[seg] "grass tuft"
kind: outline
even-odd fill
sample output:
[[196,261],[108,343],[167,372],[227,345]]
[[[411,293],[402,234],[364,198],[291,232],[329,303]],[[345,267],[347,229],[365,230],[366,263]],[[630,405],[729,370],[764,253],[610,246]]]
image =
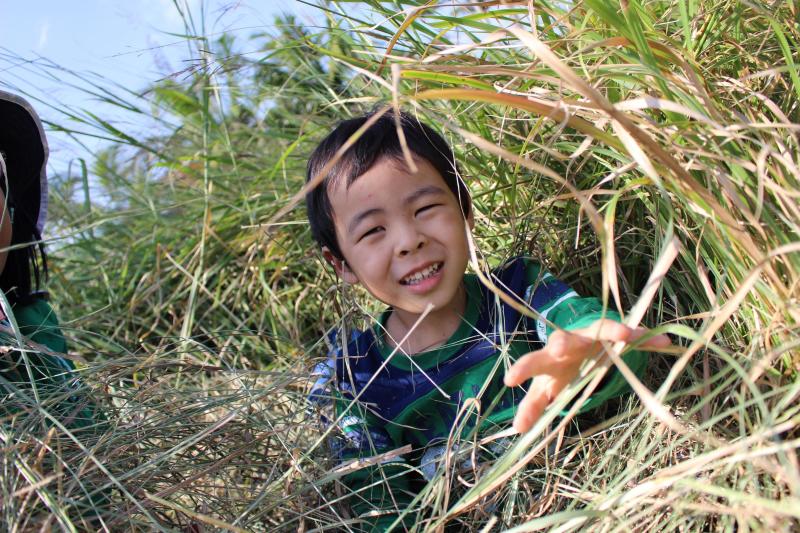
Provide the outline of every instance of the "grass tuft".
[[[797,6],[793,3],[586,0],[575,3],[484,2],[460,5],[370,1],[324,3],[315,27],[288,17],[246,41],[207,37],[202,18],[183,11],[194,68],[135,95],[106,80],[76,76],[88,95],[131,113],[152,116],[158,126],[144,139],[89,111],[63,110],[60,131],[114,140],[112,146],[53,180],[53,213],[59,238],[53,242],[51,288],[74,352],[86,360],[77,385],[106,409],[109,425],[83,435],[53,423],[52,406],[21,395],[2,428],[2,519],[7,529],[348,530],[356,527],[320,429],[305,409],[310,367],[324,357],[323,333],[344,319],[363,325],[380,309],[361,293],[346,290],[322,267],[295,196],[303,184],[305,157],[336,121],[395,102],[438,126],[454,147],[475,201],[477,268],[520,254],[531,255],[583,294],[596,294],[644,324],[670,334],[681,349],[653,360],[636,394],[576,419],[555,419],[555,412],[494,461],[463,472],[455,455],[415,500],[416,529],[495,530],[789,531],[798,527],[800,503],[798,376],[800,369],[800,147]],[[586,371],[568,393],[574,397],[608,367],[604,363]],[[467,451],[489,446],[485,435],[452,443]],[[664,273],[648,290],[652,272]],[[87,500],[95,512],[78,511]],[[56,69],[41,62],[44,76]]]

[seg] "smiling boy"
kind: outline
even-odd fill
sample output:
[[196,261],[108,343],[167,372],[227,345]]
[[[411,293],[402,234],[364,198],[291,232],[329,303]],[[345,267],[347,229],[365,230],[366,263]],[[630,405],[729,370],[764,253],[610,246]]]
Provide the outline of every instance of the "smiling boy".
[[329,191],[340,255],[325,247],[323,254],[346,283],[361,284],[377,299],[392,306],[393,311],[387,317],[385,335],[394,343],[403,338],[430,303],[433,307],[402,348],[409,355],[443,343],[461,322],[466,300],[463,283],[468,257],[465,223],[472,225],[471,211],[464,215],[455,196],[448,189],[436,169],[424,159],[416,157],[417,173],[409,173],[404,163],[390,158],[382,158],[350,185],[331,187]]
[[[412,500],[417,470],[430,479],[446,442],[458,423],[457,437],[477,428],[483,433],[512,424],[518,432],[527,431],[554,397],[576,376],[584,360],[600,353],[602,341],[631,341],[647,330],[627,328],[595,298],[583,298],[528,259],[517,259],[492,272],[495,283],[539,314],[536,320],[529,319],[499,301],[466,270],[468,261],[468,232],[475,224],[469,192],[460,179],[452,150],[435,131],[404,113],[399,120],[415,168],[409,168],[393,114],[381,116],[369,115],[341,122],[319,145],[309,160],[307,179],[314,180],[325,168],[328,174],[306,197],[311,230],[326,259],[345,283],[361,285],[374,297],[389,306],[371,329],[354,333],[347,342],[338,339],[330,361],[317,368],[318,381],[311,394],[319,403],[332,398],[340,432],[336,452],[341,460],[372,456],[410,444],[414,452],[379,465],[360,469],[343,477],[343,483],[358,493],[350,505],[366,530],[384,530]],[[586,411],[627,390],[625,380],[614,371],[581,409]],[[624,359],[639,374],[647,362],[638,352],[629,352]],[[664,335],[651,338],[644,346],[658,348],[670,344]],[[370,121],[374,121],[334,163],[340,150]],[[464,417],[462,408],[468,399],[482,411]],[[504,363],[514,363],[503,377]]]

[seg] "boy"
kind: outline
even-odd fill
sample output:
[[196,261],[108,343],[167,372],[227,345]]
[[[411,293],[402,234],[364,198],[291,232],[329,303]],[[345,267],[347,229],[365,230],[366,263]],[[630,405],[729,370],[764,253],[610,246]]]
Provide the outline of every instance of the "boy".
[[[593,298],[582,298],[532,262],[518,258],[492,273],[496,285],[539,312],[537,320],[529,320],[509,306],[496,304],[496,298],[471,275],[465,275],[468,259],[468,232],[474,223],[470,195],[458,174],[452,150],[438,134],[409,115],[399,116],[403,136],[416,168],[408,168],[394,115],[387,113],[343,121],[316,149],[308,162],[308,181],[327,171],[323,181],[308,193],[306,200],[312,234],[339,277],[347,283],[363,285],[371,295],[389,306],[372,329],[355,333],[349,342],[340,342],[311,393],[319,401],[332,396],[324,388],[332,381],[336,420],[345,436],[337,444],[340,459],[372,456],[411,444],[413,453],[376,466],[359,469],[342,478],[352,490],[362,489],[351,504],[356,516],[377,508],[387,513],[365,516],[367,530],[384,530],[413,497],[411,465],[418,466],[425,477],[431,477],[447,437],[466,435],[478,424],[481,433],[499,430],[510,422],[519,433],[529,429],[551,400],[576,376],[583,361],[600,353],[601,342],[631,341],[644,334],[609,319],[618,317]],[[614,372],[581,409],[588,410],[626,391],[625,379]],[[479,401],[481,420],[476,413],[465,418],[462,408],[468,398]],[[647,360],[632,352],[624,359],[639,374]],[[652,338],[644,345],[656,348],[670,344],[664,335]],[[338,153],[357,131],[367,128],[334,164]],[[503,378],[501,367],[506,354],[514,364]],[[526,393],[519,386],[536,374]]]

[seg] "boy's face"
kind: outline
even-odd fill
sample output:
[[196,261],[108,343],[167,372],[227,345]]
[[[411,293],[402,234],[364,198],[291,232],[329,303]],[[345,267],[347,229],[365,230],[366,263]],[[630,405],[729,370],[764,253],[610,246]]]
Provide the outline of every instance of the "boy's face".
[[412,313],[422,313],[429,302],[437,310],[452,306],[459,293],[468,260],[467,224],[472,225],[472,217],[465,221],[458,201],[434,167],[425,160],[416,158],[417,172],[412,173],[404,162],[383,158],[348,187],[343,181],[328,190],[339,246],[345,261],[337,260],[327,249],[322,250],[340,276],[348,283],[361,283],[373,296],[396,309]]

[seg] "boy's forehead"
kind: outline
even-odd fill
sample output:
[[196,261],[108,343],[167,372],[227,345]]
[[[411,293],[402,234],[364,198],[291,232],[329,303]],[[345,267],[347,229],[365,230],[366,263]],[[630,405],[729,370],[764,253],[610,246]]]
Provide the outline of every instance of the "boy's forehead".
[[[370,179],[376,168],[385,165],[399,174],[412,175],[420,172],[427,171],[434,174],[440,178],[443,185],[447,184],[431,162],[415,154],[411,154],[416,169],[410,167],[407,160],[401,155],[397,156],[388,155],[376,160],[369,168],[358,174],[353,175],[352,170],[348,169],[342,172],[338,172],[335,178],[328,182],[328,193],[335,193],[339,187],[344,186],[345,191],[349,190],[352,186],[358,182],[359,186],[369,188],[376,185],[374,179]],[[407,180],[399,179],[393,184],[400,189],[406,187],[410,190],[415,186]]]
[[334,220],[336,219],[335,203],[334,199],[342,199],[343,196],[347,196],[356,182],[361,190],[369,190],[374,181],[368,175],[383,159],[375,162],[369,169],[362,173],[358,174],[354,174],[352,168],[346,168],[336,172],[332,172],[332,176],[325,185]]
[[410,180],[404,178],[421,173],[426,173],[437,176],[441,181],[442,189],[447,189],[446,183],[439,173],[430,162],[415,155],[414,162],[416,169],[409,168],[407,161],[402,157],[393,157],[387,156],[379,159],[365,171],[356,175],[345,172],[338,173],[335,179],[330,180],[327,185],[328,189],[328,196],[331,200],[331,208],[333,208],[333,198],[337,196],[340,200],[349,195],[353,187],[357,186],[360,193],[380,192],[382,186],[377,178],[376,173],[388,171],[397,173],[397,179],[392,182],[394,192],[398,194],[398,202],[407,194],[411,194],[418,186]]
[[[431,163],[424,159],[414,155],[414,162],[416,166],[416,172],[409,168],[406,160],[401,157],[383,157],[363,173],[346,179],[346,175],[339,174],[338,179],[330,180],[327,185],[329,198],[334,220],[336,220],[336,213],[335,204],[347,200],[354,187],[357,187],[359,195],[368,194],[372,192],[383,192],[386,183],[381,183],[376,173],[386,171],[397,171],[397,179],[393,179],[391,183],[391,191],[398,203],[418,191],[420,185],[407,177],[419,174],[425,174],[439,178],[436,189],[440,191],[450,191],[444,179]],[[344,213],[339,214],[343,216],[348,216]]]

